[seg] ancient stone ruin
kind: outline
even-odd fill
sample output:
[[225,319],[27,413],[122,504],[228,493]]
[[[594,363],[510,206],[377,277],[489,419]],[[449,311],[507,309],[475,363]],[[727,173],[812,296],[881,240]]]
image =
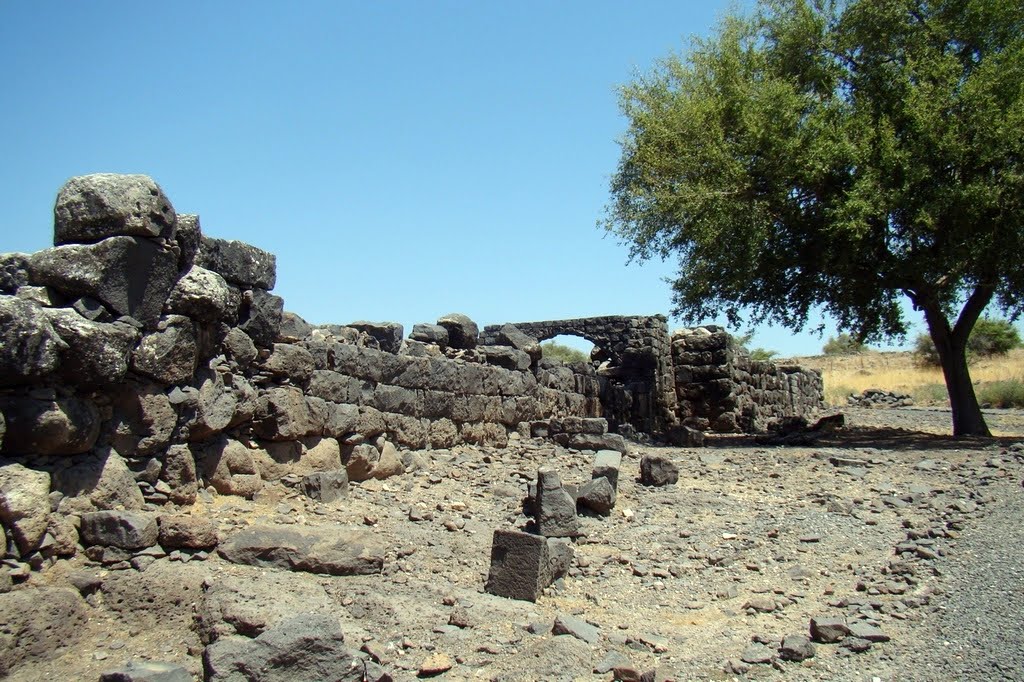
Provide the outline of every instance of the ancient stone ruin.
[[[0,577],[0,592],[61,557],[83,552],[106,566],[146,564],[135,551],[159,543],[166,549],[204,551],[218,542],[198,520],[146,513],[192,504],[202,488],[250,499],[269,481],[284,481],[327,503],[343,493],[349,482],[388,478],[415,465],[416,452],[465,444],[504,447],[509,441],[540,437],[577,450],[627,452],[625,436],[697,445],[705,431],[753,432],[766,430],[784,418],[808,415],[823,405],[820,373],[754,361],[719,327],[703,327],[670,334],[664,316],[604,317],[479,327],[461,313],[414,327],[408,339],[399,323],[356,322],[345,325],[312,325],[284,309],[284,301],[272,293],[276,281],[275,256],[248,244],[203,236],[198,216],[179,213],[149,177],[101,174],[71,179],[60,191],[55,206],[54,247],[32,254],[0,254],[0,537],[6,558]],[[380,570],[377,553],[337,556],[336,541],[295,532],[271,538],[276,547],[305,547],[303,557],[329,574]],[[542,359],[538,341],[573,333],[595,343],[592,363],[562,364]],[[236,537],[222,552],[260,556],[262,537]],[[495,541],[547,554],[556,550],[510,533]],[[591,492],[595,505],[614,493],[613,482]],[[524,593],[535,595],[542,575]]]

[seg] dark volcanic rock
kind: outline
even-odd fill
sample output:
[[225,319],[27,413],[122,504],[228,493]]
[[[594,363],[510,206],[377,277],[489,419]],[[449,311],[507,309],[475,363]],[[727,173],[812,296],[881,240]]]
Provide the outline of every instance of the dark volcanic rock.
[[158,538],[158,522],[155,516],[137,512],[107,510],[86,513],[81,516],[80,533],[84,546],[97,545],[133,550],[155,545]]
[[384,548],[374,536],[366,531],[337,527],[283,528],[258,525],[237,533],[219,546],[218,553],[228,561],[241,564],[272,567],[332,575],[365,575],[379,573],[383,565]]
[[217,239],[203,236],[195,260],[195,264],[219,274],[228,282],[245,289],[254,289],[272,290],[276,282],[276,257],[268,252],[240,241]]
[[409,338],[417,341],[434,344],[444,347],[448,344],[449,336],[448,331],[445,327],[435,324],[415,324]]
[[492,543],[489,574],[485,586],[486,591],[498,596],[535,602],[551,581],[548,542],[544,537],[510,529],[499,529],[494,532]]
[[656,455],[647,455],[641,458],[640,468],[642,484],[650,486],[662,486],[674,484],[678,481],[679,475],[677,466],[667,457]]
[[66,344],[66,348],[61,351],[61,364],[58,374],[64,381],[74,385],[95,386],[120,383],[124,378],[128,370],[131,351],[140,335],[133,326],[121,323],[101,323],[88,320],[72,309],[56,308],[44,311],[50,323]]
[[173,237],[177,220],[173,207],[159,186],[149,176],[100,173],[71,178],[59,191],[54,208],[54,244],[95,242],[108,237],[122,235],[149,237]]
[[478,342],[479,328],[477,324],[467,316],[459,313],[451,313],[438,319],[437,324],[445,328],[449,335],[448,346],[457,349],[470,349],[475,348]]
[[88,401],[76,398],[64,398],[56,400],[13,398],[0,398],[0,408],[6,420],[6,433],[2,445],[2,452],[18,454],[69,455],[88,451],[95,443],[99,434],[100,417],[96,406]]
[[254,289],[243,293],[238,327],[248,334],[254,343],[261,348],[268,348],[277,339],[282,319],[284,302],[282,298],[261,289]]
[[69,346],[56,332],[44,310],[38,305],[10,296],[0,295],[0,387],[32,382],[52,374],[59,366],[62,354]]
[[557,473],[551,469],[541,468],[538,472],[536,514],[538,532],[545,537],[574,537],[580,534],[579,520],[576,515],[576,500],[563,488]]
[[378,342],[380,350],[393,354],[399,352],[404,334],[403,326],[396,322],[376,322],[358,321],[350,324],[348,326],[366,333]]
[[90,608],[76,590],[68,588],[39,587],[14,591],[0,595],[0,677],[12,673],[22,665],[51,658],[62,648],[74,644],[84,636],[87,631]]

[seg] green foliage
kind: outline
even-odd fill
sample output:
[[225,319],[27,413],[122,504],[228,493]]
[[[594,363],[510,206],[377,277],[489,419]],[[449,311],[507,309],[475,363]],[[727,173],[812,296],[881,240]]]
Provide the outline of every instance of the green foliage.
[[[976,324],[972,330],[967,342],[968,360],[1005,354],[1023,344],[1016,326],[1004,319],[982,318]],[[921,334],[915,339],[914,350],[915,358],[919,364],[929,366],[940,366],[940,359],[933,341],[928,334]]]
[[[677,258],[680,270],[673,284],[674,314],[693,322],[724,312],[734,326],[746,315],[755,323],[771,320],[797,330],[822,311],[866,342],[905,335],[908,326],[900,302],[908,296],[949,352],[951,392],[966,401],[965,342],[972,326],[991,300],[1010,313],[1024,309],[1024,156],[1024,3],[1000,0],[761,0],[754,16],[726,16],[713,37],[694,40],[684,56],[671,56],[621,90],[621,107],[629,123],[603,226],[631,246],[630,259]],[[976,404],[964,406],[956,433],[987,431]]]
[[777,351],[765,349],[760,347],[750,350],[750,358],[754,361],[766,362],[771,360],[778,355]]
[[1024,408],[1024,383],[1019,378],[1000,381],[982,383],[977,387],[978,399],[983,404],[998,408]]
[[566,363],[589,362],[589,355],[577,349],[552,341],[548,341],[541,344],[542,354],[544,358]]
[[834,337],[829,337],[822,349],[823,354],[828,355],[849,355],[861,353],[866,350],[866,346],[848,333],[841,333]]

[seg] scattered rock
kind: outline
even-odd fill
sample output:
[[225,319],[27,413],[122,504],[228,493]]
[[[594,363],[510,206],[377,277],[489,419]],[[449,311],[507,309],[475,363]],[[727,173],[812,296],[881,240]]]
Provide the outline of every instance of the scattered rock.
[[669,458],[659,455],[646,455],[641,458],[640,467],[640,480],[643,485],[660,487],[677,483],[679,476],[678,468]]
[[598,628],[577,617],[565,614],[558,614],[555,619],[552,631],[554,635],[569,635],[586,642],[590,644],[594,644],[598,642],[600,638]]
[[369,532],[338,527],[285,528],[268,526],[255,526],[239,532],[220,544],[217,550],[221,557],[234,563],[278,568],[331,575],[362,575],[379,573],[383,565],[384,547],[376,537]]

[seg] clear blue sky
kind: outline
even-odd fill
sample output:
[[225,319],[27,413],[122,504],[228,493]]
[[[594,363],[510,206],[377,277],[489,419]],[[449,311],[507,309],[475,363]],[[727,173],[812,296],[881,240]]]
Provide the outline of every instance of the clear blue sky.
[[[179,213],[199,213],[205,234],[249,242],[278,255],[278,293],[289,309],[315,323],[394,319],[407,327],[458,310],[484,324],[612,314],[668,313],[673,262],[626,266],[627,249],[597,228],[620,153],[616,140],[625,130],[615,89],[696,34],[707,33],[730,3],[674,1],[328,2],[9,2],[0,4],[0,150],[0,251],[35,251],[52,245],[52,200],[70,176],[94,172],[146,173],[160,183]],[[816,353],[824,341],[816,335],[761,328],[752,343],[787,355]]]

